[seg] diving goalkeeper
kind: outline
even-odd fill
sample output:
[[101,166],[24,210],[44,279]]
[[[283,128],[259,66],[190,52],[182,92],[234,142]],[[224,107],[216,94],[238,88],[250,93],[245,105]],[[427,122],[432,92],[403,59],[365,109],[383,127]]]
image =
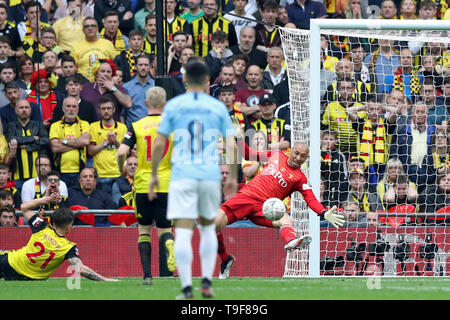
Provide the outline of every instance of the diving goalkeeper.
[[326,219],[329,223],[338,228],[344,224],[344,217],[335,213],[336,207],[327,210],[317,199],[312,191],[312,187],[308,185],[306,177],[300,168],[309,156],[309,148],[304,144],[299,142],[293,146],[289,155],[281,151],[272,150],[268,151],[257,151],[250,148],[240,138],[239,147],[245,158],[267,163],[258,175],[242,188],[238,192],[234,197],[222,204],[215,220],[219,243],[218,252],[221,259],[221,272],[219,278],[224,279],[229,278],[229,271],[234,261],[234,256],[228,255],[220,229],[239,220],[247,219],[258,225],[273,228],[280,228],[280,235],[286,244],[284,248],[288,252],[308,246],[311,240],[310,236],[297,237],[293,227],[292,218],[286,212],[280,220],[272,221],[266,218],[262,212],[262,207],[265,201],[270,198],[278,198],[283,200],[297,190],[301,193],[309,208]]

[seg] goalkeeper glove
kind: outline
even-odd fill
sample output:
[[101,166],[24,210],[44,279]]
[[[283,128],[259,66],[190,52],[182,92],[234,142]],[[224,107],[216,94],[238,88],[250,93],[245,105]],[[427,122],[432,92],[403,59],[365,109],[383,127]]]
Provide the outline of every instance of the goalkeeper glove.
[[236,133],[236,138],[238,139],[242,139],[243,137],[243,126],[239,121],[239,120],[236,116],[232,115],[230,117],[234,128]]
[[324,210],[323,213],[325,220],[326,220],[331,224],[338,229],[344,224],[345,220],[345,218],[341,215],[334,213],[338,207],[334,206],[332,208],[327,211]]

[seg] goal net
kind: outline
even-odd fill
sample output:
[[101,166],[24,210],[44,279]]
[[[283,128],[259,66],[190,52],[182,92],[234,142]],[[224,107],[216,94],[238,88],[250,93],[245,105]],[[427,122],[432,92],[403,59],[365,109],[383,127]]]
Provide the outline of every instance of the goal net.
[[292,196],[291,213],[298,236],[309,234],[313,239],[310,248],[287,254],[284,276],[289,277],[336,275],[375,276],[448,276],[450,245],[450,169],[450,140],[448,119],[450,115],[450,52],[449,21],[311,20],[311,31],[285,28],[280,29],[288,77],[291,114],[292,143],[300,141],[310,146],[310,159],[303,169],[311,184],[316,195],[326,207],[336,206],[346,219],[344,227],[338,230],[309,210],[298,191]]

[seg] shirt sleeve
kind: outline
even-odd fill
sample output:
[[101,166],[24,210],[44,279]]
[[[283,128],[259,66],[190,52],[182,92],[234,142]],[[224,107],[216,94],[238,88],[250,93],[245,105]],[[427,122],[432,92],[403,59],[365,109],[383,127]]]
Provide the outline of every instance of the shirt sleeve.
[[131,148],[133,148],[136,143],[136,138],[134,128],[132,124],[131,123],[128,127],[127,131],[124,136],[124,139],[122,143],[130,147]]
[[36,233],[44,229],[48,226],[47,222],[40,217],[39,214],[35,214],[35,215],[31,217],[28,221],[28,223],[32,232],[32,233]]
[[307,183],[306,176],[305,178],[300,180],[298,188],[298,190],[302,195],[308,206],[311,209],[315,212],[320,215],[325,209],[325,208],[317,199],[314,194],[312,190],[312,187]]
[[72,258],[79,258],[79,253],[78,249],[75,244],[75,246],[72,247],[67,253],[65,257],[65,260]]

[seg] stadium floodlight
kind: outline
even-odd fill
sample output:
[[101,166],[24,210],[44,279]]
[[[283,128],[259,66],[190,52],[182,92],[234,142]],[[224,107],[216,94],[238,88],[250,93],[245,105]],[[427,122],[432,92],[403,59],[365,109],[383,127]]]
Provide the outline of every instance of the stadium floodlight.
[[[325,86],[326,91],[321,90],[326,82],[322,74],[322,55],[333,48],[346,48],[341,51],[342,58],[349,60],[349,47],[352,39],[365,40],[364,44],[370,53],[381,39],[403,44],[401,48],[410,48],[413,57],[412,74],[417,75],[422,85],[426,69],[420,69],[426,46],[431,46],[435,43],[443,44],[446,53],[450,38],[450,20],[440,20],[340,19],[311,19],[310,30],[280,28],[282,42],[288,78],[291,116],[292,143],[302,141],[310,147],[310,158],[303,169],[318,199],[320,194],[321,176],[320,166],[321,162],[321,122],[323,118],[324,110],[329,102],[329,87]],[[299,236],[309,234],[313,240],[309,248],[289,253],[286,260],[284,277],[299,277],[303,276],[316,277],[321,276],[320,263],[321,250],[326,251],[328,243],[320,245],[329,240],[321,237],[320,218],[308,208],[297,191],[291,199],[291,214]],[[354,99],[366,106],[368,94],[373,94],[385,104],[386,90],[383,86],[390,85],[390,91],[398,87],[396,69],[401,66],[399,58],[398,64],[390,66],[393,71],[389,74],[374,74],[374,81],[371,91],[366,88],[367,96],[360,100]],[[434,66],[440,63],[439,70],[441,76],[450,75],[450,64],[443,60],[449,57],[448,55],[439,61],[433,60]],[[409,107],[413,104],[415,98],[420,98],[419,86],[414,92],[401,89],[408,99]],[[361,139],[357,137],[355,150],[349,152],[358,155],[364,154],[359,148]],[[397,234],[394,230],[389,237],[382,238],[395,243]],[[331,58],[328,67],[334,71],[336,59],[330,53]],[[325,256],[334,257],[342,253],[335,252],[325,252]],[[436,80],[433,67],[428,77]],[[375,84],[380,75],[384,83]],[[386,252],[386,259],[390,259],[392,252]],[[415,228],[423,228],[418,224],[409,224]],[[323,41],[327,41],[326,49],[322,49]],[[443,67],[449,67],[447,71],[442,72]],[[414,82],[408,84],[412,90]],[[327,234],[336,233],[330,229]],[[358,88],[354,87],[356,96]],[[397,49],[398,58],[401,54]],[[416,213],[421,209],[417,206]],[[335,236],[335,242],[340,236]],[[391,84],[386,78],[390,77]],[[406,88],[407,83],[401,85]],[[368,165],[371,160],[366,159]]]

